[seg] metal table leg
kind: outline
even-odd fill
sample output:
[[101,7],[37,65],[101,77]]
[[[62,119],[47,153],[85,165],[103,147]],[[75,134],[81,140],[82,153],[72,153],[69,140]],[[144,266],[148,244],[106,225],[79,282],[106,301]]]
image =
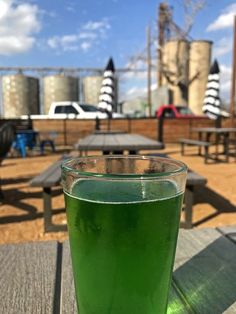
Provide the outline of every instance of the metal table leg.
[[50,187],[44,187],[43,190],[43,201],[44,219],[44,231],[47,232],[67,231],[67,226],[65,225],[56,225],[52,223],[52,191]]
[[186,188],[185,197],[185,214],[184,227],[188,229],[192,228],[192,210],[194,202],[194,187],[192,186]]

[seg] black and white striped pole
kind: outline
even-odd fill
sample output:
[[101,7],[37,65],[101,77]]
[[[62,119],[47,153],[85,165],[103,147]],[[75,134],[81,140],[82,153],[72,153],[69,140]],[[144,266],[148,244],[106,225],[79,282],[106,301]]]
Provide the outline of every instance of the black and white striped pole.
[[220,71],[219,66],[217,60],[215,60],[211,67],[209,72],[204,101],[202,111],[203,109],[203,113],[207,115],[210,119],[216,120],[216,126],[219,127],[221,126],[221,118],[224,117],[226,118],[230,116],[230,114],[224,110],[221,109],[220,90]]
[[104,72],[103,77],[102,85],[100,91],[99,101],[98,106],[102,111],[106,112],[108,116],[109,122],[108,128],[110,129],[110,120],[112,117],[112,113],[114,108],[115,90],[115,77],[114,79],[115,71],[114,63],[112,59],[113,58],[110,58]]

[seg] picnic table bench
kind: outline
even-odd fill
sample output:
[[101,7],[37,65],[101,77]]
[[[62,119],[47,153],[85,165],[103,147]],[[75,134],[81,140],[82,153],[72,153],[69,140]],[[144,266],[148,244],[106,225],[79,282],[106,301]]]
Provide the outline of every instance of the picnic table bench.
[[[215,153],[211,155],[211,159],[215,160],[216,161],[221,161],[229,162],[230,153],[229,152],[229,141],[231,140],[231,136],[235,138],[236,134],[236,128],[228,128],[206,127],[200,128],[202,127],[198,128],[193,128],[192,131],[198,133],[198,138],[200,141],[203,140],[213,143],[215,147]],[[220,152],[219,147],[221,143],[223,147],[223,151]],[[222,156],[221,155],[225,158],[223,159],[218,157]]]
[[[178,241],[171,288],[170,292],[168,313],[181,314],[236,314],[236,226],[213,229],[202,229],[180,230]],[[70,251],[68,241],[61,243],[53,241],[0,245],[0,286],[4,287],[0,291],[1,306],[0,314],[77,314],[75,292],[71,266]]]
[[209,156],[209,147],[211,144],[210,142],[198,140],[189,139],[181,138],[179,141],[181,145],[181,155],[184,155],[185,151],[184,152],[185,145],[196,146],[199,148],[198,153],[198,155],[201,155],[201,149],[203,146],[204,150],[204,162],[207,163]]
[[56,225],[52,223],[52,188],[60,185],[61,175],[61,164],[63,160],[63,158],[62,158],[51,165],[41,173],[32,179],[29,184],[33,187],[38,187],[42,188],[43,207],[44,223],[44,228],[45,232],[64,231],[68,230],[67,229],[66,225]]
[[[42,193],[43,201],[44,223],[44,228],[45,232],[64,231],[67,229],[66,225],[56,225],[52,223],[52,188],[60,185],[61,175],[61,171],[60,167],[63,159],[61,159],[54,163],[30,181],[30,186],[35,187],[39,187],[43,189]],[[201,186],[205,185],[207,181],[205,177],[193,171],[189,171],[187,177],[186,191],[185,195],[184,208],[184,221],[182,221],[180,226],[184,228],[192,228],[192,210],[194,202],[194,198],[195,190]]]

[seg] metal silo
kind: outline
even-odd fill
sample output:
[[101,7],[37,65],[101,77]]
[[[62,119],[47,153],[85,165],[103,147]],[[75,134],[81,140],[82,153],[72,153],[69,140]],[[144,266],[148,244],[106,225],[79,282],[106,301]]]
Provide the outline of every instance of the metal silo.
[[187,86],[188,78],[189,56],[189,42],[185,40],[171,40],[166,42],[163,48],[163,66],[162,64],[163,72],[163,85],[167,85],[167,87],[171,90],[173,99],[172,102],[176,105],[187,105]]
[[44,77],[43,82],[43,95],[44,109],[44,113],[47,114],[49,110],[50,106],[52,102],[69,101],[78,101],[79,96],[78,93],[78,78],[73,77],[69,76],[59,75],[52,75],[54,76],[50,76]]
[[200,40],[198,41],[194,41],[191,43],[190,50],[189,73],[189,81],[191,82],[189,86],[189,106],[192,111],[196,114],[202,114],[202,108],[205,92],[207,82],[208,74],[210,67],[211,59],[212,45],[212,41]]
[[97,105],[99,101],[99,96],[103,78],[103,76],[88,76],[83,79],[83,98],[85,103]]
[[32,114],[39,114],[39,80],[33,77],[29,77],[22,74],[16,74],[14,75],[8,75],[2,77],[2,93],[4,113],[4,118],[20,117],[21,115]]

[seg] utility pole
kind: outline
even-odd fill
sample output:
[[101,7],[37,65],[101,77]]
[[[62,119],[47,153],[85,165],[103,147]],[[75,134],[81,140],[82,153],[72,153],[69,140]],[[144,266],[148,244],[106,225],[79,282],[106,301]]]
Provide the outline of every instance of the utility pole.
[[231,115],[231,120],[232,128],[234,125],[235,105],[235,94],[236,88],[235,84],[236,76],[236,16],[234,16],[234,34],[233,51],[233,57],[232,74],[231,91],[230,111]]
[[150,26],[148,26],[146,31],[147,49],[147,98],[148,114],[150,118],[152,114],[152,107],[151,90],[151,41]]
[[164,45],[165,39],[165,34],[166,24],[168,23],[169,17],[169,9],[168,4],[163,2],[164,3],[160,3],[158,10],[158,19],[157,23],[158,35],[157,57],[157,83],[158,87],[161,87],[163,82],[162,68],[163,60],[163,52],[162,50]]

